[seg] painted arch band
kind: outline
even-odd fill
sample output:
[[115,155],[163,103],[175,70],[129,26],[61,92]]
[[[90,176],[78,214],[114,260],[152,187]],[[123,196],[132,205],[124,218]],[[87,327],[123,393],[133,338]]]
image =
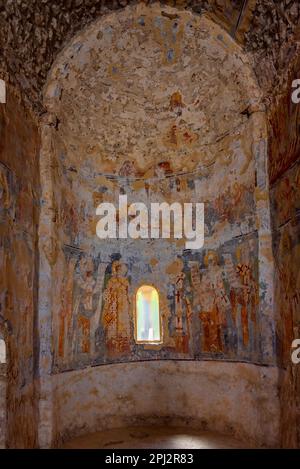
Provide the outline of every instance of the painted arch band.
[[[199,249],[203,247],[204,243],[204,203],[186,203],[182,204],[177,202],[170,204],[166,202],[158,203],[150,202],[150,217],[148,211],[148,207],[143,203],[133,203],[128,206],[127,195],[120,195],[118,211],[112,203],[107,202],[99,204],[96,210],[96,215],[100,215],[101,217],[96,226],[96,230],[97,236],[101,239],[114,239],[118,237],[122,239],[130,238],[135,239],[161,238],[170,239],[172,236],[171,227],[173,219],[173,237],[176,239],[186,238],[185,248],[190,249]],[[117,212],[118,214],[118,231],[117,228]],[[150,230],[149,227],[149,219],[150,221]]]

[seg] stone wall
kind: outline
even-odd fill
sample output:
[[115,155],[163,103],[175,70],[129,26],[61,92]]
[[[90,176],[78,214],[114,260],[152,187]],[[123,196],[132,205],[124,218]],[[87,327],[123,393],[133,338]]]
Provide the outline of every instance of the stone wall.
[[37,283],[36,279],[37,233],[37,220],[39,191],[38,180],[38,159],[39,135],[37,126],[31,115],[27,113],[18,96],[9,87],[7,95],[7,104],[0,104],[0,185],[1,189],[0,220],[0,326],[7,342],[7,399],[8,417],[6,438],[9,447],[34,447],[36,443],[36,433],[34,377],[34,334],[36,314]]
[[75,436],[99,430],[124,426],[150,424],[174,425],[214,431],[235,436],[246,443],[258,447],[279,447],[279,405],[277,388],[278,372],[275,367],[262,367],[244,363],[160,361],[156,362],[107,365],[53,375],[54,398],[56,415],[57,445]]
[[268,112],[269,131],[269,177],[271,184],[270,194],[272,209],[273,239],[275,264],[275,304],[277,320],[277,358],[281,370],[279,383],[280,388],[282,419],[282,447],[299,447],[300,443],[300,407],[299,403],[300,387],[300,368],[291,362],[291,343],[294,338],[299,338],[300,305],[299,260],[299,159],[300,152],[299,141],[299,105],[294,104],[291,99],[293,79],[300,78],[299,58],[300,54],[300,36],[299,32],[300,6],[298,0],[290,1],[258,0],[256,4],[249,30],[246,34],[246,47],[253,52],[256,76],[263,91]]
[[[51,4],[45,1],[35,0],[29,0],[20,3],[13,0],[0,0],[0,42],[2,46],[0,58],[0,71],[6,74],[6,78],[21,89],[29,103],[39,112],[43,110],[42,101],[42,90],[54,60],[66,43],[79,31],[96,19],[114,11],[123,10],[128,4],[152,4],[154,0],[69,0],[62,2],[58,0],[52,0]],[[239,27],[244,26],[240,15],[244,4],[243,0],[167,0],[160,2],[162,6],[169,4],[176,7],[180,10],[188,9],[198,15],[207,12],[217,21],[221,23],[234,36]],[[251,7],[256,0],[250,0],[247,7],[251,12]]]
[[283,95],[286,88],[288,72],[293,67],[296,54],[299,53],[299,33],[300,5],[298,0],[256,0],[248,28],[245,34],[245,45],[247,49],[253,53],[253,57],[255,64],[255,71],[260,85],[264,92],[267,103],[270,110],[273,98]]
[[272,181],[271,192],[274,237],[273,237],[276,272],[275,289],[276,293],[275,302],[278,320],[277,334],[278,356],[279,365],[282,369],[280,383],[282,406],[282,443],[284,447],[299,447],[300,437],[300,403],[299,399],[300,381],[300,371],[299,366],[291,363],[291,345],[293,340],[300,337],[300,279],[299,275],[300,255],[300,219],[299,215],[300,203],[300,153],[298,129],[300,122],[299,105],[293,104],[291,100],[291,80],[300,77],[300,68],[295,66],[294,73],[289,77],[286,93],[276,104],[271,122],[273,124],[271,146],[270,176]]
[[[91,373],[105,374],[104,366],[96,370],[95,365],[135,361],[138,370],[138,361],[164,359],[168,368],[169,360],[204,361],[201,369],[214,366],[216,360],[256,363],[272,366],[276,361],[275,351],[273,306],[273,273],[266,165],[267,133],[261,96],[247,56],[229,35],[205,16],[200,16],[157,5],[150,7],[139,5],[108,15],[74,38],[54,64],[45,89],[44,104],[48,111],[42,123],[41,173],[43,206],[40,221],[40,294],[41,374],[43,378],[40,406],[40,446],[48,446],[66,431],[60,429],[62,407],[55,407],[56,394],[51,392],[53,384],[64,379],[66,371],[93,366]],[[128,202],[144,202],[149,208],[150,202],[205,202],[205,247],[199,252],[185,249],[184,240],[99,240],[96,235],[96,207],[101,202],[112,202],[117,206],[119,194],[128,194]],[[159,290],[164,342],[158,346],[137,345],[134,340],[134,306],[136,289],[144,283],[153,285]],[[77,412],[87,429],[91,428],[83,405]],[[180,398],[177,405],[186,407],[186,403]],[[251,409],[256,414],[256,405],[252,400]],[[203,409],[195,400],[199,409],[198,420]],[[50,373],[58,374],[57,378],[50,379]],[[70,394],[70,407],[75,404]],[[267,445],[272,440],[262,437]],[[57,411],[51,421],[53,407]],[[222,371],[216,364],[216,374]]]
[[[299,139],[299,105],[294,104],[291,99],[293,80],[300,77],[299,57],[300,52],[299,19],[299,1],[283,2],[258,2],[253,20],[253,27],[249,33],[249,47],[256,45],[257,49],[254,54],[256,65],[256,73],[261,86],[264,90],[268,106],[269,120],[269,176],[271,184],[270,194],[272,209],[273,239],[276,277],[275,275],[275,301],[277,320],[277,350],[278,362],[281,369],[279,385],[280,389],[282,420],[282,446],[287,447],[300,447],[300,405],[299,401],[300,379],[300,367],[291,363],[291,345],[294,338],[299,338],[300,306],[299,257],[299,159],[300,152]],[[261,36],[260,25],[265,24],[265,32]],[[257,37],[254,30],[257,29]]]
[[6,384],[7,380],[6,373],[6,364],[0,363],[0,449],[5,447],[6,433],[6,420],[7,416],[6,407]]

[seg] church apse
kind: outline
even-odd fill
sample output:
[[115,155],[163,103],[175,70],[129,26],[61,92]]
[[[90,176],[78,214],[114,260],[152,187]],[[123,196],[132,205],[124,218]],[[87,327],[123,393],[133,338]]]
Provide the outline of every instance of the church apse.
[[[50,233],[44,253],[51,272],[49,298],[52,333],[52,371],[57,372],[94,365],[145,360],[223,360],[256,363],[273,363],[272,295],[268,283],[273,271],[269,242],[268,207],[266,200],[265,147],[266,134],[263,107],[247,57],[227,33],[204,16],[157,5],[137,5],[103,17],[73,39],[55,62],[45,89],[44,101],[50,119],[44,123],[48,140],[45,145],[44,158],[48,159],[50,171],[50,197],[44,208]],[[128,203],[143,202],[148,208],[152,202],[205,203],[205,240],[203,248],[196,250],[187,249],[181,239],[99,239],[96,234],[96,207],[104,201],[117,206],[120,193],[128,195]],[[136,339],[136,292],[143,285],[151,285],[158,293],[161,340],[147,343]]]

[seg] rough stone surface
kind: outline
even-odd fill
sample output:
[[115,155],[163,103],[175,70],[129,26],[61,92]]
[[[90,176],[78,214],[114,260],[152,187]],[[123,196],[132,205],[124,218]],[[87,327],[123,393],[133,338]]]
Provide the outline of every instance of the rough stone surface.
[[[99,17],[113,10],[123,9],[128,4],[139,3],[135,0],[98,0],[80,1],[76,0],[60,1],[48,1],[30,0],[24,1],[0,0],[0,39],[1,43],[0,70],[10,81],[21,89],[38,111],[42,112],[42,89],[54,60],[61,49],[75,33]],[[295,42],[298,34],[299,12],[299,1],[251,0],[177,0],[160,3],[175,5],[180,9],[189,9],[196,14],[208,13],[228,31],[246,45],[248,49],[254,52],[257,72],[263,84],[269,88],[280,82],[280,72],[285,70],[284,63],[298,46]],[[141,3],[154,3],[145,1]]]
[[[280,387],[281,392],[283,421],[282,433],[284,446],[293,447],[298,447],[300,439],[299,428],[299,416],[300,404],[299,400],[300,380],[299,366],[291,363],[291,345],[293,340],[300,337],[300,279],[299,275],[300,255],[300,219],[299,215],[300,203],[300,167],[298,134],[297,129],[299,125],[299,113],[295,105],[291,103],[292,113],[287,113],[284,118],[279,108],[275,118],[281,117],[280,131],[277,136],[278,142],[273,175],[277,177],[272,185],[271,196],[273,217],[273,233],[274,253],[276,264],[275,291],[276,291],[275,302],[278,321],[277,333],[278,355],[279,364],[282,368]],[[283,159],[279,158],[279,152],[283,151],[284,141],[288,147]],[[286,171],[277,170],[289,166]],[[288,102],[289,94],[284,101]]]
[[154,425],[158,424],[179,426],[214,431],[234,436],[257,447],[279,447],[279,404],[277,392],[278,371],[274,367],[261,367],[249,364],[237,364],[217,362],[161,362],[109,365],[58,374],[52,377],[54,390],[55,411],[57,418],[57,445],[79,435],[109,428],[116,428],[133,425]]
[[8,90],[7,104],[0,106],[0,222],[0,332],[4,335],[7,345],[8,362],[7,367],[7,408],[8,412],[7,431],[7,439],[9,447],[33,447],[36,443],[36,425],[34,407],[34,341],[33,337],[36,314],[36,301],[37,289],[35,265],[37,253],[37,247],[38,181],[38,160],[39,136],[37,126],[15,96]]
[[[269,117],[269,174],[271,185],[270,197],[272,208],[273,234],[273,247],[275,262],[275,304],[277,320],[277,351],[279,365],[281,369],[279,385],[280,393],[282,421],[281,431],[283,447],[299,447],[300,443],[299,421],[300,409],[299,396],[300,392],[299,367],[291,363],[291,346],[292,340],[300,336],[299,324],[300,320],[299,243],[300,224],[299,219],[299,157],[300,153],[299,136],[299,105],[294,104],[291,99],[292,90],[292,81],[300,77],[299,30],[299,2],[288,2],[283,6],[281,1],[274,10],[273,19],[277,29],[276,41],[262,53],[256,54],[256,59],[260,64],[257,70],[261,85],[269,97],[268,111]],[[266,30],[265,36],[269,36],[269,44],[273,35]],[[261,15],[263,15],[263,6],[261,5]]]
[[299,52],[299,29],[300,7],[298,0],[285,0],[281,1],[271,0],[257,0],[255,6],[249,28],[245,35],[245,47],[253,53],[256,74],[265,93],[266,99],[271,100],[282,95],[287,83],[288,73],[294,62],[294,59]]
[[300,152],[299,139],[299,106],[291,102],[292,81],[300,77],[300,36],[299,31],[300,5],[298,1],[269,1],[261,0],[256,3],[250,28],[246,35],[247,48],[253,52],[256,74],[265,97],[269,119],[269,174],[271,185],[270,197],[272,208],[273,236],[275,267],[275,301],[277,324],[278,361],[283,370],[280,374],[280,390],[282,417],[282,446],[287,447],[300,447],[299,419],[300,413],[299,397],[300,393],[299,366],[291,364],[291,343],[294,338],[299,338],[300,308],[299,253],[299,159]]
[[[24,1],[6,0],[0,0],[0,71],[6,72],[12,83],[21,88],[37,110],[42,111],[42,88],[54,59],[63,46],[76,33],[97,18],[104,15],[108,12],[123,9],[128,4],[139,3],[131,0],[90,0],[86,1],[70,0],[66,1],[56,0],[28,0]],[[187,8],[198,14],[208,11],[217,21],[222,22],[226,29],[235,35],[236,27],[240,25],[239,18],[244,0],[237,0],[233,1],[225,0],[172,0],[161,3],[166,4],[177,5],[179,9]],[[141,1],[140,3],[154,3],[151,1]]]

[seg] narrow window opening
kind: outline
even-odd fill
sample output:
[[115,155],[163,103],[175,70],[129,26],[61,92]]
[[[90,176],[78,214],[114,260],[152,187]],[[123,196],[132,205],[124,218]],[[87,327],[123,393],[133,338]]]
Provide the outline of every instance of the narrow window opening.
[[161,324],[159,306],[159,298],[158,291],[154,287],[147,285],[143,285],[138,290],[136,294],[136,343],[161,343],[162,339],[161,334]]
[[4,339],[0,339],[0,364],[5,364],[6,362],[6,345]]

